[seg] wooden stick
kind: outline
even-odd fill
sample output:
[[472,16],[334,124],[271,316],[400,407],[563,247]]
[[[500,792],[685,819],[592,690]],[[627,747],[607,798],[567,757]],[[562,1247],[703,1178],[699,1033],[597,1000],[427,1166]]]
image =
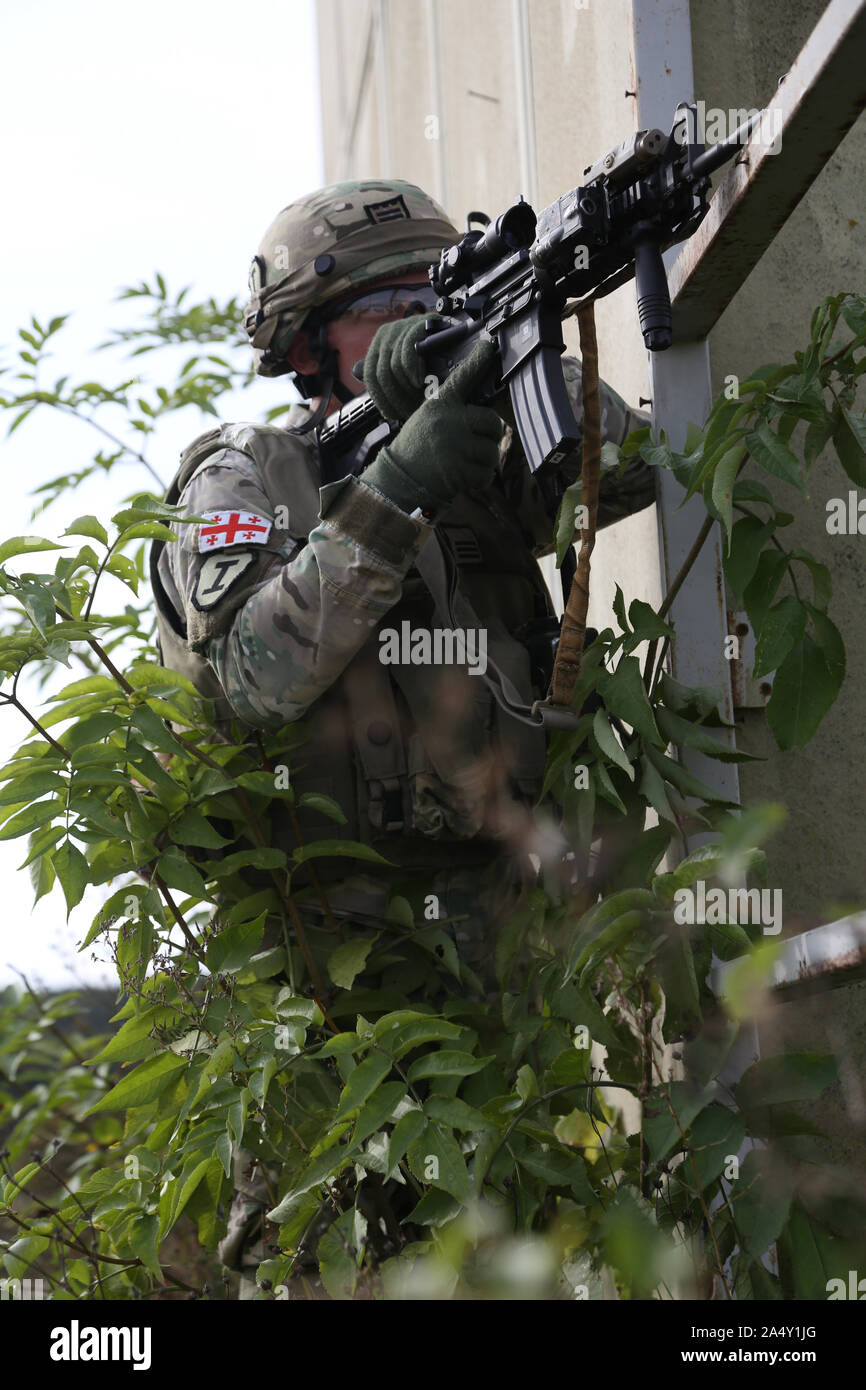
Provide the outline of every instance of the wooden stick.
[[597,343],[594,316],[594,306],[591,301],[581,305],[577,312],[582,362],[583,437],[582,458],[582,503],[587,509],[585,526],[581,530],[581,544],[576,571],[563,618],[552,678],[550,700],[553,705],[569,708],[580,671],[589,599],[590,563],[596,535],[600,473],[601,441]]

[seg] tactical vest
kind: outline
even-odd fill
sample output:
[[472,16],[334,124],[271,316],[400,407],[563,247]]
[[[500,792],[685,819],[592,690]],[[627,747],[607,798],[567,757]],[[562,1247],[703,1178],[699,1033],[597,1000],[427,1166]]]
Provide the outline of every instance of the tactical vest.
[[[446,690],[460,668],[381,664],[379,630],[375,632],[335,684],[311,706],[302,720],[286,727],[290,745],[287,756],[296,803],[304,791],[333,797],[348,819],[343,826],[307,807],[298,810],[304,839],[351,838],[376,847],[391,863],[409,869],[489,864],[515,834],[514,810],[533,804],[541,788],[546,745],[543,731],[514,719],[496,703],[481,679],[461,673],[469,703],[465,747],[443,765],[428,733],[435,723],[440,690]],[[461,596],[486,629],[489,657],[527,704],[544,693],[533,680],[524,633],[553,617],[549,596],[516,517],[499,497],[489,507],[469,498],[443,517]],[[165,500],[175,504],[194,475],[223,449],[238,450],[254,460],[268,498],[289,498],[289,534],[301,548],[316,525],[330,487],[321,489],[314,444],[271,425],[222,425],[200,436],[185,450]],[[217,721],[227,730],[236,718],[204,653],[202,635],[188,632],[184,615],[175,611],[157,568],[164,543],[152,544],[150,561],[162,662],[186,676],[214,704]],[[413,568],[403,583],[403,597],[379,625],[399,631],[407,618],[414,630],[437,623],[436,607],[427,584]],[[220,621],[228,628],[238,608],[275,572],[275,561],[287,534],[274,529],[266,546],[256,547],[256,561],[233,589]],[[492,766],[508,769],[507,786],[500,785],[491,828],[489,787],[482,785]],[[321,877],[339,876],[351,860],[317,861]]]

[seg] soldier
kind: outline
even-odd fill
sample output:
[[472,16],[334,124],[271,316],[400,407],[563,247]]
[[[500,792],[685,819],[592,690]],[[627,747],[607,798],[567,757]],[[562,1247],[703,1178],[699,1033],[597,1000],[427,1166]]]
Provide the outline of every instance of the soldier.
[[[396,867],[385,870],[337,857],[316,860],[331,912],[346,923],[380,922],[394,892],[409,900],[418,921],[434,915],[450,927],[468,992],[496,988],[490,967],[497,926],[514,911],[534,874],[528,852],[542,849],[530,809],[538,797],[545,760],[545,732],[511,714],[496,685],[529,704],[545,695],[556,619],[536,558],[550,552],[558,494],[530,477],[517,437],[494,410],[469,403],[473,386],[489,369],[493,346],[481,343],[440,389],[425,399],[424,366],[414,347],[436,302],[425,269],[460,236],[436,202],[401,179],[336,183],[292,204],[277,215],[253,261],[246,325],[260,375],[293,374],[310,405],[291,407],[284,426],[225,425],[190,445],[168,496],[208,523],[178,527],[178,544],[153,547],[152,567],[163,659],[215,701],[218,718],[257,730],[293,725],[289,763],[294,793],[315,792],[334,798],[348,820],[342,826],[308,808],[297,811],[303,839],[350,838],[374,846]],[[329,413],[367,387],[386,418],[406,422],[385,448],[370,435],[330,478],[322,478],[314,429]],[[221,1252],[227,1264],[250,1269],[261,1255],[253,1242],[265,1199],[247,1175]],[[651,471],[638,460],[618,480],[601,484],[600,527],[654,501]],[[297,899],[315,956],[324,963],[335,944],[319,896],[298,881]],[[602,434],[617,443],[648,421],[602,383]],[[451,660],[433,637],[449,631],[455,614],[464,618],[464,645]],[[563,369],[576,416],[581,416],[579,363],[566,356]],[[291,849],[298,841],[273,818],[275,841]],[[351,370],[363,358],[363,386]]]

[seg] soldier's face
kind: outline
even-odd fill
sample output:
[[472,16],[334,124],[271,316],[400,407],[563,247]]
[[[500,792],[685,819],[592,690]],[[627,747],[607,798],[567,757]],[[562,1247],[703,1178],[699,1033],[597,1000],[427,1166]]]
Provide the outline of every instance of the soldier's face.
[[[339,380],[355,395],[360,394],[366,388],[351,375],[354,363],[365,356],[376,333],[383,324],[404,317],[405,307],[394,313],[389,315],[381,312],[366,314],[350,313],[332,320],[327,326],[328,343],[338,352]],[[423,285],[425,281],[424,269],[418,269],[390,277],[367,289],[382,288],[389,285]]]

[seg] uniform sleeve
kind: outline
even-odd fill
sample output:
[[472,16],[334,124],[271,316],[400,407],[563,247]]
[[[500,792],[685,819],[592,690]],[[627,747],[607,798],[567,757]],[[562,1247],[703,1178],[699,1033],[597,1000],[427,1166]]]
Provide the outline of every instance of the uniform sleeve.
[[[320,519],[306,539],[275,535],[269,554],[241,541],[205,557],[197,549],[201,527],[180,528],[172,565],[175,588],[184,607],[188,627],[198,634],[193,645],[208,659],[232,708],[241,719],[255,726],[276,727],[299,718],[335,682],[380,621],[401,597],[402,582],[431,531],[352,476],[320,489]],[[205,515],[235,507],[272,519],[275,509],[263,490],[252,460],[230,452],[217,464],[200,470],[180,499],[192,514]],[[197,607],[204,567],[224,563],[242,564],[252,552],[259,572],[252,593],[243,577],[202,613]]]
[[[576,451],[570,465],[543,486],[531,475],[518,439],[512,430],[503,475],[509,498],[532,536],[536,557],[550,553],[553,548],[552,529],[562,492],[580,477],[580,449]],[[619,477],[618,466],[602,464],[597,528],[601,530],[619,520],[645,508],[655,501],[655,471],[637,455]],[[649,426],[651,418],[646,412],[630,407],[614,389],[600,378],[599,384],[602,444],[609,442],[620,446],[633,431]],[[579,360],[565,356],[562,360],[565,383],[576,421],[583,427],[582,376]]]

